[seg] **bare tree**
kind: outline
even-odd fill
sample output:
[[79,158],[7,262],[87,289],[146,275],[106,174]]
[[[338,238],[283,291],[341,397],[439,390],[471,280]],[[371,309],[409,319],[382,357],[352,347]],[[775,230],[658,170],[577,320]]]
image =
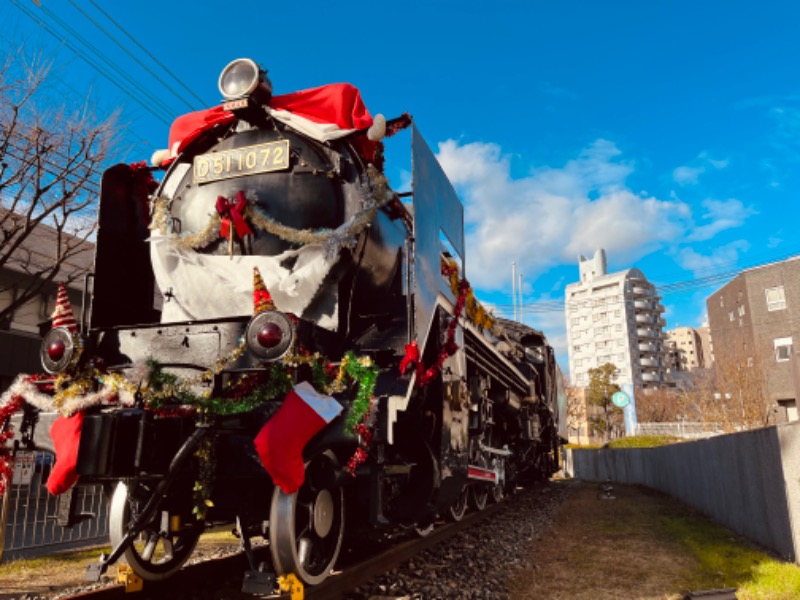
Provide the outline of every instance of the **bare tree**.
[[688,421],[701,422],[716,430],[729,432],[766,426],[774,423],[775,413],[766,393],[764,360],[771,356],[769,349],[762,351],[752,348],[748,351],[746,347],[729,345],[720,351],[712,369],[696,369],[677,391],[679,412]]
[[564,386],[567,404],[567,412],[566,410],[568,432],[578,438],[578,443],[581,443],[581,429],[588,423],[584,389],[570,384],[565,377],[564,380]]
[[684,399],[679,391],[671,388],[655,388],[653,389],[637,389],[635,394],[636,400],[636,411],[638,421],[646,423],[659,423],[680,421],[685,418]]
[[51,63],[36,59],[30,60],[18,49],[0,67],[0,270],[10,270],[19,274],[11,283],[7,277],[0,281],[0,292],[11,300],[0,308],[0,322],[10,318],[14,312],[48,288],[52,282],[71,282],[81,277],[91,258],[91,244],[87,242],[93,234],[96,224],[96,205],[99,175],[110,150],[115,118],[97,119],[88,104],[75,109],[68,107],[62,100],[55,102],[49,82]]

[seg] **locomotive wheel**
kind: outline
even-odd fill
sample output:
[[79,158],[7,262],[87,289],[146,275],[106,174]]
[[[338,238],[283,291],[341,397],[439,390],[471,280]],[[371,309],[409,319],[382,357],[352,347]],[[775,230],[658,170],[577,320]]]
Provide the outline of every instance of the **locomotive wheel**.
[[336,472],[339,464],[332,452],[327,452],[306,463],[306,480],[297,492],[288,495],[276,486],[272,499],[270,514],[270,549],[275,570],[278,575],[293,573],[306,585],[315,585],[320,583],[328,577],[339,555],[344,533],[344,496],[342,488],[337,484]]
[[[156,511],[154,517],[139,533],[136,540],[124,551],[122,558],[138,576],[147,581],[159,581],[169,577],[179,569],[191,555],[197,543],[203,528],[198,524],[185,526],[176,531],[171,531],[171,515],[165,511]],[[119,482],[113,494],[109,511],[109,534],[112,547],[116,547],[126,535],[132,512],[144,506],[145,500],[139,501],[130,492],[128,485],[123,482]]]
[[489,494],[489,486],[481,483],[477,483],[470,486],[470,503],[476,510],[481,511],[486,507]]
[[469,490],[468,486],[465,486],[455,503],[450,506],[448,511],[448,515],[451,520],[457,522],[462,520],[466,512],[468,503]]
[[498,484],[493,486],[492,485],[490,492],[489,497],[493,502],[498,503],[502,501],[504,497],[503,487]]

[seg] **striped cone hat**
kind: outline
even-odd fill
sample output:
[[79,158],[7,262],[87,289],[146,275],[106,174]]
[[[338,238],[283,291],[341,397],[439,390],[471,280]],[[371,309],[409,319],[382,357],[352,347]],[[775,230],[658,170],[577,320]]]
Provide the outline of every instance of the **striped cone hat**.
[[67,329],[72,333],[77,333],[77,323],[72,310],[65,284],[61,283],[58,287],[56,305],[54,311],[51,316],[52,322],[52,328],[63,327]]
[[276,308],[271,296],[264,283],[261,275],[257,267],[254,267],[254,289],[253,293],[254,307],[254,315],[257,315],[268,310],[275,310]]

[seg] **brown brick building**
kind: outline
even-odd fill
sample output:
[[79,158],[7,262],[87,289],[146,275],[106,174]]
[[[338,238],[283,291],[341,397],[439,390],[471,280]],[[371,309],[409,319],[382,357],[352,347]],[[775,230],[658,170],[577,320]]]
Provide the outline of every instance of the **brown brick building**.
[[707,299],[707,309],[715,359],[721,368],[734,365],[738,368],[752,368],[760,372],[768,408],[775,410],[777,423],[797,419],[798,393],[800,389],[800,355],[794,346],[800,341],[800,257],[794,257],[785,261],[745,270]]

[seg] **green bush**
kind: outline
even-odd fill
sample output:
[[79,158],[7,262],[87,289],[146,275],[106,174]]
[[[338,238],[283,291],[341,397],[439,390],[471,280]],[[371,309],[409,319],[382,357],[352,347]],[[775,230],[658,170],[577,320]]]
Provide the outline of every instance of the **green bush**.
[[662,446],[681,442],[683,441],[680,437],[665,435],[641,435],[639,436],[632,436],[619,438],[608,443],[603,447],[613,449],[636,448],[646,448]]

